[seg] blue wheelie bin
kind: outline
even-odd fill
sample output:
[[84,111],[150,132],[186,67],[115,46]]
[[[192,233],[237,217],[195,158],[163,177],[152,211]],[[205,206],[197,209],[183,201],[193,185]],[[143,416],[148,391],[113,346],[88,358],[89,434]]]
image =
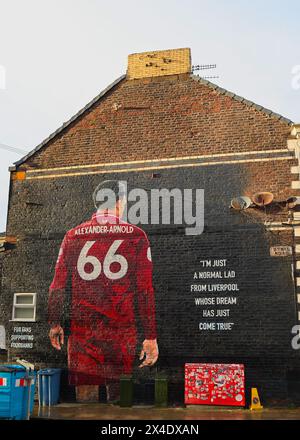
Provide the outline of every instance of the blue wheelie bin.
[[36,371],[27,371],[25,367],[18,365],[0,365],[0,419],[8,419],[23,420],[28,419],[33,410],[36,376]]
[[60,388],[61,369],[53,368],[49,368],[47,369],[43,369],[38,371],[38,379],[39,401],[39,406],[48,406],[55,405],[59,402]]

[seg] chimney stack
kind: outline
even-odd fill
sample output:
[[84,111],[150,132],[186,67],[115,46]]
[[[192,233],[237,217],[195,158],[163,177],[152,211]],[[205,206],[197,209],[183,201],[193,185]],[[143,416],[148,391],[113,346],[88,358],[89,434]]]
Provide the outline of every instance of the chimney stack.
[[183,48],[179,49],[175,49],[159,51],[146,52],[128,55],[128,60],[127,79],[131,80],[140,78],[155,77],[188,73],[191,73],[192,66],[191,65],[191,52],[189,48]]

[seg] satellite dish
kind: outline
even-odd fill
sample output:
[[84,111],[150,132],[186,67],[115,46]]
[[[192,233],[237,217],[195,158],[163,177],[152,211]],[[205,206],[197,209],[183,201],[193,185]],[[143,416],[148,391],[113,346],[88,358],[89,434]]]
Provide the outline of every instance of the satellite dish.
[[252,199],[254,203],[255,204],[262,207],[271,204],[274,198],[274,196],[272,193],[268,192],[260,192],[262,193],[257,193],[253,195]]
[[240,196],[231,200],[231,207],[236,210],[240,210],[238,211],[244,210],[250,207],[252,203],[251,199],[248,197],[244,196]]
[[292,209],[296,207],[298,200],[298,198],[296,197],[291,197],[286,200],[286,204],[287,208]]

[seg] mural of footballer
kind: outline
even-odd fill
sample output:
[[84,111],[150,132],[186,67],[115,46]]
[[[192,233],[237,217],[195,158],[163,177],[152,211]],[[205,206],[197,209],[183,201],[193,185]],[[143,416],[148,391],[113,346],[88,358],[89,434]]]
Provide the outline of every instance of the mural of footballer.
[[[76,386],[77,399],[80,400],[86,389],[95,388],[101,385],[106,385],[108,402],[118,400],[120,374],[131,374],[136,352],[137,334],[134,304],[136,300],[144,334],[144,339],[139,358],[142,362],[140,368],[154,365],[158,358],[158,351],[155,316],[155,301],[152,283],[152,266],[150,246],[145,232],[136,226],[120,220],[127,203],[125,185],[121,182],[109,180],[101,183],[96,189],[93,195],[94,202],[97,209],[91,219],[67,232],[62,242],[55,270],[55,274],[49,290],[48,312],[50,328],[50,342],[55,349],[60,350],[64,343],[63,310],[68,292],[67,285],[71,282],[70,307],[70,335],[68,339],[68,355],[69,383]],[[107,201],[103,204],[105,197]]]

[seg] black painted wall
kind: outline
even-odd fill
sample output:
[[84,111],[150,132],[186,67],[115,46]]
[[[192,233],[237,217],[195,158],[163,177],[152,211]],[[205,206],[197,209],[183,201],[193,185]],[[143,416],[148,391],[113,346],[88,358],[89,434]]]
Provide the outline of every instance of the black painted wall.
[[[59,248],[64,235],[68,230],[90,218],[93,212],[92,192],[99,182],[111,178],[128,181],[128,188],[139,187],[148,190],[152,188],[205,188],[205,230],[201,236],[186,236],[183,227],[174,225],[142,227],[147,231],[152,247],[160,356],[157,365],[148,371],[135,370],[135,380],[141,386],[153,378],[157,371],[166,372],[170,381],[170,401],[183,401],[183,368],[185,362],[224,362],[245,363],[247,387],[255,386],[259,388],[263,402],[270,404],[297,397],[291,390],[291,382],[299,368],[299,353],[291,348],[291,329],[297,322],[295,290],[292,274],[293,257],[270,258],[270,245],[293,245],[292,230],[270,231],[263,226],[263,222],[269,215],[250,209],[245,215],[229,209],[230,201],[234,196],[242,194],[250,186],[246,165],[229,165],[163,170],[158,178],[153,178],[150,172],[78,176],[55,179],[14,181],[9,210],[8,234],[17,235],[20,239],[15,249],[8,252],[5,258],[0,302],[1,306],[0,320],[7,326],[8,346],[15,327],[31,327],[34,340],[32,349],[9,349],[10,360],[19,355],[40,365],[66,367],[66,349],[59,353],[52,349],[48,339],[47,308],[48,289],[52,279]],[[195,297],[211,295],[190,292],[190,284],[206,284],[192,279],[195,272],[203,271],[199,261],[227,259],[226,269],[236,271],[236,278],[230,282],[238,284],[239,291],[220,295],[237,297],[237,305],[215,307],[215,309],[230,309],[230,317],[220,319],[202,318],[203,310],[211,307],[195,306]],[[37,292],[37,321],[33,323],[11,323],[13,292]],[[199,331],[199,322],[234,322],[232,331]],[[145,395],[140,390],[140,401],[145,400]],[[214,280],[210,284],[226,282]]]

